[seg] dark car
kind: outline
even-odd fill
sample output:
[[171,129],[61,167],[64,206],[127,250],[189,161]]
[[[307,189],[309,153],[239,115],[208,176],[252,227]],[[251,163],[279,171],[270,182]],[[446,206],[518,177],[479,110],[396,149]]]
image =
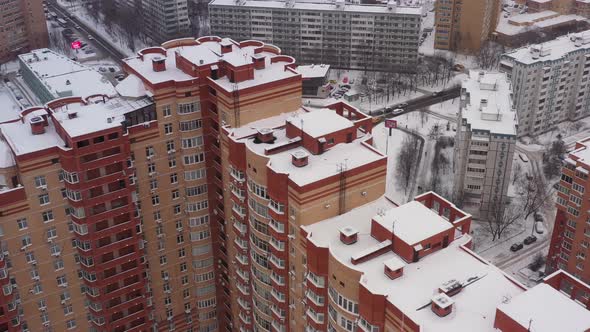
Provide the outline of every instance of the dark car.
[[534,236],[532,235],[525,238],[524,243],[526,245],[532,244],[532,243],[536,242],[537,238]]
[[402,109],[407,107],[409,105],[406,103],[402,103],[400,104],[399,104],[395,107],[398,108],[402,108]]
[[515,252],[523,248],[525,246],[521,243],[516,243],[514,244],[510,247],[510,250],[513,252]]

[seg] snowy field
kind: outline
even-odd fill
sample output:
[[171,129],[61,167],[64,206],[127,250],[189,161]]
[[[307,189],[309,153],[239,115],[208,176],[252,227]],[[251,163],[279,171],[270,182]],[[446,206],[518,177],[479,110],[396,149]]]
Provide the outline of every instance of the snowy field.
[[19,105],[12,92],[4,83],[0,83],[0,105],[3,107],[0,107],[0,123],[11,120],[18,119],[19,113],[21,109]]

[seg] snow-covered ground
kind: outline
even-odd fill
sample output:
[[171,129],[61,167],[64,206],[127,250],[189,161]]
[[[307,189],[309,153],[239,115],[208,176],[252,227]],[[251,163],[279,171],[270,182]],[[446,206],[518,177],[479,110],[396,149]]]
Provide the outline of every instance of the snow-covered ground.
[[57,0],[60,5],[65,8],[68,8],[68,11],[85,24],[96,34],[109,41],[110,44],[119,51],[129,56],[135,55],[137,51],[148,46],[142,41],[138,39],[134,39],[134,49],[130,48],[129,44],[125,38],[123,29],[119,25],[114,24],[109,28],[102,24],[102,21],[99,17],[98,22],[95,18],[98,13],[89,13],[81,6],[72,7],[69,3],[63,0]]
[[392,129],[392,135],[389,137],[389,129],[385,127],[383,122],[373,129],[374,145],[378,150],[388,155],[388,162],[386,180],[386,195],[397,204],[400,205],[408,201],[407,194],[401,186],[396,180],[395,171],[397,167],[401,148],[401,143],[409,134],[397,129]]

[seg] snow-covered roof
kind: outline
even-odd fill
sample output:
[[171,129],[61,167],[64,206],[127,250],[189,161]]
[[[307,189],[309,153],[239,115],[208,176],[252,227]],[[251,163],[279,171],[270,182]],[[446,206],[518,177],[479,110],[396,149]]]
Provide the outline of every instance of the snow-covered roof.
[[104,94],[110,96],[116,96],[116,92],[113,86],[106,78],[93,68],[87,67],[64,56],[48,49],[38,49],[26,54],[18,55],[21,61],[21,65],[25,65],[36,77],[52,94],[54,98],[70,96],[87,96],[97,94]]
[[337,114],[334,110],[326,109],[319,109],[311,112],[303,113],[298,113],[286,120],[291,123],[291,124],[312,137],[317,138],[321,137],[334,132],[353,127],[354,126],[353,122]]
[[567,297],[559,291],[544,283],[538,285],[519,295],[509,299],[497,308],[519,324],[525,329],[530,327],[530,331],[541,332],[568,331],[577,331],[581,332],[590,329],[590,313],[586,308]]
[[495,134],[516,135],[518,121],[517,120],[517,114],[512,107],[510,82],[504,73],[498,73],[470,71],[469,77],[462,81],[462,87],[469,95],[469,103],[461,110],[463,119],[471,126],[471,130],[485,130]]
[[[272,58],[278,55],[267,51],[255,53],[258,46],[251,45],[240,47],[239,44],[226,37],[218,41],[200,41],[200,44],[172,47],[165,49],[166,55],[155,53],[143,53],[143,61],[140,56],[128,58],[124,60],[128,66],[152,84],[156,84],[168,81],[185,81],[197,78],[192,76],[177,68],[176,59],[177,54],[196,66],[213,65],[223,61],[233,66],[240,66],[253,63],[252,57],[263,58],[266,66],[262,69],[255,69],[253,78],[238,83],[230,82],[229,77],[225,76],[215,79],[210,78],[226,91],[233,92],[235,87],[242,89],[296,76],[296,72],[287,69],[285,60],[272,62]],[[165,58],[166,69],[162,71],[154,71],[151,60],[157,57]],[[233,50],[226,53],[222,53],[220,44],[231,45]]]
[[298,66],[295,70],[299,73],[301,74],[303,79],[310,78],[319,78],[326,77],[327,74],[330,68],[330,66],[325,64],[321,64],[317,65],[314,64],[310,65],[302,65]]
[[286,1],[264,0],[252,0],[240,1],[238,6],[235,0],[215,0],[210,3],[211,6],[225,6],[251,8],[270,8],[309,11],[338,11],[358,13],[383,14],[400,15],[422,15],[422,7],[417,5],[411,6],[395,6],[395,9],[390,10],[387,6],[381,4],[375,5],[366,5],[346,3],[343,8],[337,8],[336,2],[324,2],[317,0],[313,2],[305,2],[293,1],[289,7]]
[[1,84],[0,85],[0,123],[17,119],[19,118],[20,111],[20,107],[18,105],[10,95],[7,87]]
[[[581,50],[586,54],[590,49],[590,29],[582,32],[570,35],[562,36],[544,43],[523,47],[503,55],[503,57],[522,64],[527,65],[535,63],[542,63],[546,61],[554,61],[565,57],[570,53]],[[576,38],[578,38],[579,42],[576,42]],[[537,52],[534,50],[540,50]]]
[[13,153],[17,156],[48,149],[56,147],[64,147],[65,143],[57,133],[53,122],[49,120],[44,133],[39,135],[34,135],[31,130],[30,122],[31,118],[39,116],[34,113],[30,113],[24,116],[24,122],[19,121],[15,122],[7,123],[0,125],[0,130],[5,138]]
[[[339,216],[310,225],[301,227],[308,233],[308,240],[321,247],[328,247],[331,255],[341,263],[352,269],[362,272],[359,282],[372,293],[385,295],[389,301],[420,326],[420,331],[433,332],[470,331],[493,332],[496,308],[506,298],[513,297],[523,292],[524,286],[519,287],[517,282],[509,279],[500,269],[483,261],[463,246],[472,239],[467,234],[451,242],[448,246],[422,258],[417,262],[405,264],[402,276],[392,280],[384,272],[384,264],[402,259],[392,251],[358,264],[352,264],[351,258],[354,254],[380,243],[371,235],[371,219],[385,210],[404,208],[395,206],[384,197],[377,200],[359,207]],[[441,285],[452,279],[459,280],[464,284],[472,282],[451,298],[456,304],[452,314],[444,318],[438,317],[428,306]],[[355,244],[347,245],[340,241],[338,229],[348,224],[359,230],[358,239]],[[409,220],[409,224],[416,224],[423,221],[421,217],[403,214],[399,216]],[[430,210],[423,205],[421,209]]]
[[[125,100],[121,98],[115,98],[113,99],[106,99],[104,102],[100,99],[94,101],[87,104],[80,103],[72,104],[58,108],[52,110],[54,118],[58,120],[63,128],[68,134],[72,138],[107,129],[119,127],[125,119],[125,114],[149,105],[153,102],[146,98],[137,100]],[[72,112],[76,112],[76,117],[70,119],[67,115]]]
[[388,210],[381,215],[374,216],[373,219],[380,224],[386,229],[393,232],[399,239],[410,245],[413,245],[426,239],[449,229],[453,228],[452,224],[448,221],[432,211],[419,202],[415,201],[411,201],[396,208]]
[[511,36],[527,32],[528,31],[533,31],[538,28],[547,28],[563,24],[569,22],[587,20],[583,16],[575,15],[561,15],[558,13],[551,11],[543,11],[536,13],[515,15],[511,17],[500,17],[496,28],[496,32],[506,35]]
[[117,85],[116,89],[119,94],[124,97],[134,98],[138,98],[146,96],[146,89],[143,82],[136,75],[130,74]]
[[[303,186],[340,173],[340,169],[350,170],[387,158],[365,142],[371,135],[361,135],[351,143],[338,144],[329,148],[321,154],[315,155],[306,150],[303,146],[298,145],[284,151],[267,155],[265,151],[279,146],[300,142],[301,137],[289,138],[286,134],[286,121],[294,120],[290,122],[295,125],[300,125],[299,117],[304,118],[304,131],[315,138],[353,125],[351,121],[338,115],[334,110],[321,109],[311,110],[302,108],[294,112],[284,113],[247,124],[239,128],[227,128],[229,136],[235,140],[246,140],[247,148],[260,155],[269,158],[267,166],[278,173],[289,174],[289,179],[299,186]],[[273,134],[275,140],[271,143],[257,143],[252,136],[256,134],[258,130],[265,128],[274,129]],[[303,167],[298,167],[292,164],[292,155],[293,151],[303,151],[308,153],[308,164]],[[318,133],[323,135],[313,136]]]

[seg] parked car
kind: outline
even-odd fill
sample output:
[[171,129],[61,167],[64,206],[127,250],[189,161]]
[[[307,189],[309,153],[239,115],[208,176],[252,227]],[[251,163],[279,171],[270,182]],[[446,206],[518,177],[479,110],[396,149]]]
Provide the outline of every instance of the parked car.
[[404,109],[398,108],[396,109],[395,109],[391,112],[395,115],[396,115],[400,114],[404,112]]
[[527,155],[521,154],[519,153],[518,155],[521,160],[526,163],[530,162],[529,161],[529,159],[525,156]]
[[407,107],[409,105],[406,103],[401,103],[397,105],[396,108],[400,108],[403,109]]
[[534,226],[536,234],[544,234],[545,232],[545,228],[544,224],[540,221],[536,221]]
[[533,216],[534,216],[535,223],[536,222],[543,222],[544,220],[544,219],[543,215],[538,212],[535,212]]
[[513,252],[515,252],[522,249],[525,246],[521,243],[516,243],[514,244],[510,247],[510,250]]
[[94,40],[94,37],[92,35],[88,35],[88,38],[87,36],[88,40],[92,40],[90,41]]
[[524,240],[524,244],[527,245],[531,244],[535,242],[536,242],[537,238],[533,235],[531,235],[527,237]]

